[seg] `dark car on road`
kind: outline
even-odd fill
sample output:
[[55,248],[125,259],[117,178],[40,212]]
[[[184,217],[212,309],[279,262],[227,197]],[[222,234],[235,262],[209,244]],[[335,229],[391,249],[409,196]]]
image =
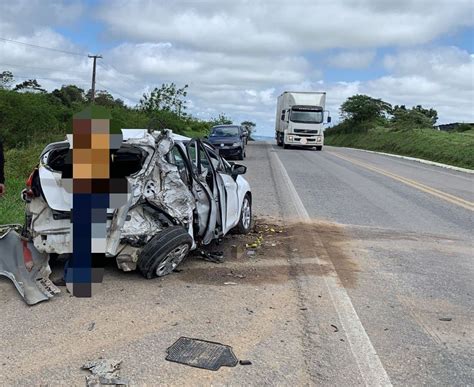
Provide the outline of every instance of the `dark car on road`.
[[234,157],[242,161],[246,155],[245,149],[246,141],[244,130],[240,125],[220,125],[212,127],[208,140],[218,150],[220,155],[227,158]]

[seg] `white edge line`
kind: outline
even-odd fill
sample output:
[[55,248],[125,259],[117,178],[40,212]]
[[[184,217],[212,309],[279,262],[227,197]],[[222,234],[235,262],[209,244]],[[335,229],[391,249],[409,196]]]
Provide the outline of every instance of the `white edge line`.
[[474,170],[450,165],[436,162],[424,159],[417,158],[406,156],[387,153],[374,151],[359,148],[341,147],[325,145],[328,147],[338,148],[345,149],[356,150],[364,152],[383,155],[392,157],[397,158],[413,161],[425,164],[439,167],[452,170],[466,173],[470,174],[474,174]]
[[[334,266],[331,260],[324,264],[330,267],[331,272],[335,274],[331,276],[323,276],[327,289],[345,332],[352,353],[358,366],[361,375],[364,381],[367,386],[390,386],[392,385],[388,375],[360,320],[348,294],[345,288],[341,285]],[[284,166],[276,152],[273,153],[276,162],[280,168],[290,194],[293,198],[295,207],[298,214],[302,219],[307,221],[311,219],[298,194]],[[315,258],[320,266],[323,262],[316,255]]]

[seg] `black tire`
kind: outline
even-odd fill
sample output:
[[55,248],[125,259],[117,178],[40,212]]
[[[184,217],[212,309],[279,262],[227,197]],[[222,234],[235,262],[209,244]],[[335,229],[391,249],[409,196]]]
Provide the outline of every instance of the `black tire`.
[[[235,232],[239,234],[247,234],[251,231],[252,227],[252,203],[250,194],[247,193],[244,198],[240,215],[239,222],[235,228],[234,229]],[[245,212],[244,214],[246,207],[246,202],[248,205],[248,217],[246,213]]]
[[289,149],[290,146],[287,144],[283,142],[283,148],[285,149]]
[[244,151],[245,150],[241,149],[238,155],[237,159],[240,160],[244,160]]
[[277,146],[280,146],[280,148],[283,144],[283,142],[279,133],[276,133],[276,140]]
[[141,251],[138,260],[138,267],[141,273],[148,279],[166,275],[172,272],[178,266],[188,253],[193,243],[192,238],[184,227],[178,226],[172,226],[165,229],[153,237],[145,246]]
[[322,146],[316,146],[316,151],[322,151]]

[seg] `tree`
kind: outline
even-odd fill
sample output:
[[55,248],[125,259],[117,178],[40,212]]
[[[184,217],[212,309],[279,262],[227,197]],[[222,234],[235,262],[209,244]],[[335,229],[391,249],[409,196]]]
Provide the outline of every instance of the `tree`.
[[391,121],[396,129],[403,130],[408,130],[424,128],[432,128],[437,120],[437,111],[431,108],[427,110],[420,105],[408,109],[403,105],[399,106],[395,105],[392,110],[392,117]]
[[221,112],[217,118],[211,118],[210,122],[211,122],[212,125],[229,125],[233,124],[233,121],[223,113],[222,114]]
[[12,82],[13,84],[14,78],[12,72],[8,71],[2,71],[4,72],[0,73],[0,89],[10,89]]
[[379,99],[376,99],[366,95],[359,95],[350,96],[341,106],[340,111],[342,119],[349,119],[358,124],[365,122],[369,122],[384,117],[386,113],[390,113],[392,109],[390,104]]
[[36,79],[30,79],[16,85],[13,90],[16,91],[23,91],[27,92],[36,91],[43,93],[46,93],[46,90],[42,88],[40,84],[38,83]]
[[79,103],[84,103],[85,99],[84,90],[74,85],[64,85],[59,89],[55,89],[51,94],[55,97],[60,100],[63,105],[70,107],[74,104]]
[[432,108],[428,109],[423,108],[421,105],[416,105],[418,106],[411,108],[416,111],[426,116],[430,121],[432,126],[434,126],[438,118],[438,115],[436,110]]
[[143,111],[150,112],[163,110],[177,113],[180,116],[185,116],[186,102],[185,98],[187,95],[188,84],[181,88],[177,88],[175,84],[171,83],[172,84],[162,84],[161,88],[156,88],[150,93],[144,93],[142,98],[139,103],[138,108]]
[[243,121],[242,123],[241,121],[241,126],[245,127],[249,133],[250,134],[255,130],[256,124],[254,122],[248,121]]

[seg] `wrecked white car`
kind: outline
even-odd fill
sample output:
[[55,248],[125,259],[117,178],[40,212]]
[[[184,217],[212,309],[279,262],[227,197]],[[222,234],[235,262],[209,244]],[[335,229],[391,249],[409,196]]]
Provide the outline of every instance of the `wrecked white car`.
[[[234,229],[241,233],[250,232],[252,220],[252,196],[249,184],[241,175],[246,172],[246,166],[229,163],[218,154],[212,146],[203,141],[172,134],[169,130],[162,133],[138,129],[123,129],[123,144],[116,154],[111,165],[112,174],[117,177],[125,177],[129,183],[130,191],[127,204],[115,210],[108,210],[106,245],[106,256],[115,259],[119,268],[125,271],[138,269],[147,279],[171,273],[190,251],[221,237]],[[70,147],[68,140],[48,145],[41,154],[39,166],[33,172],[22,195],[26,203],[26,219],[21,235],[12,230],[3,235],[0,257],[0,274],[11,279],[27,303],[32,304],[49,298],[58,291],[48,278],[50,273],[48,261],[50,255],[72,254],[71,231],[71,212],[72,194],[63,186],[61,177],[66,155]]]

